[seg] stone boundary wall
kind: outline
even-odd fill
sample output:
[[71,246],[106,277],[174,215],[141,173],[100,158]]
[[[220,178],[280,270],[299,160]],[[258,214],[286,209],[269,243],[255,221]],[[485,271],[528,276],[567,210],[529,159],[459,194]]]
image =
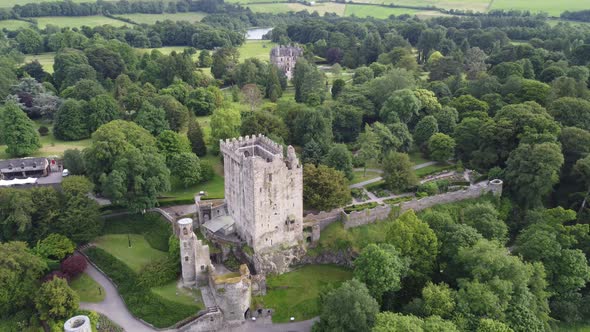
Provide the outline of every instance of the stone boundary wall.
[[374,208],[361,211],[354,211],[349,214],[343,213],[343,220],[344,228],[347,229],[373,223],[387,218],[394,207],[399,207],[399,213],[411,209],[418,211],[426,209],[436,205],[451,203],[468,199],[476,198],[490,192],[497,196],[501,196],[502,190],[502,181],[498,180],[492,180],[473,185],[466,189],[422,198],[399,203],[395,205],[381,205]]
[[341,208],[337,208],[330,211],[321,211],[315,215],[311,213],[304,216],[303,220],[304,224],[303,223],[304,228],[312,226],[319,224],[322,231],[324,229],[333,222],[341,220],[341,219],[345,211]]
[[219,309],[215,308],[216,309],[211,309],[206,313],[202,315],[191,321],[185,325],[177,329],[178,332],[209,332],[220,331],[224,324],[224,318],[222,313]]

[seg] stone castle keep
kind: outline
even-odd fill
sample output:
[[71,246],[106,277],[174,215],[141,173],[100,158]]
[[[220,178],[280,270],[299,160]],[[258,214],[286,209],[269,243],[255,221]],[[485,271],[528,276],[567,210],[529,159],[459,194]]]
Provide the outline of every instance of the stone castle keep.
[[276,65],[287,77],[290,81],[293,77],[293,71],[298,58],[303,56],[303,49],[299,47],[295,46],[277,46],[272,49],[270,53],[270,63]]

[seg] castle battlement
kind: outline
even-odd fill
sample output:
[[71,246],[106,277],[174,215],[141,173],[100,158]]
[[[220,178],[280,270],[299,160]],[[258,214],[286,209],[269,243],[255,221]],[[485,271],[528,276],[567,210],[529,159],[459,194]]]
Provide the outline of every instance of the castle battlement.
[[267,161],[271,161],[276,158],[283,159],[283,147],[269,138],[261,134],[255,135],[236,138],[223,140],[220,140],[220,149],[224,156],[228,156],[237,161],[239,161],[245,158],[261,158]]

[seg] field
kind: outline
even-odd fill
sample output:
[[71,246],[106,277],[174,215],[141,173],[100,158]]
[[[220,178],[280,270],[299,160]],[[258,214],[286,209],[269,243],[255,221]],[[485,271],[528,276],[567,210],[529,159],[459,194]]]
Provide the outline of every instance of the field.
[[179,13],[171,14],[173,13],[153,14],[129,14],[117,15],[117,17],[125,18],[130,19],[136,23],[141,24],[153,24],[159,21],[169,20],[176,21],[182,21],[197,22],[201,20],[207,13],[195,12],[188,12],[186,13]]
[[36,55],[26,55],[25,58],[25,62],[29,62],[37,59],[42,66],[44,70],[45,71],[49,73],[53,73],[53,66],[55,54],[54,52],[47,52],[49,53],[44,53]]
[[125,22],[109,18],[104,16],[97,15],[95,16],[69,17],[42,17],[34,18],[37,20],[39,28],[45,28],[45,26],[49,24],[58,26],[59,27],[80,27],[85,26],[94,27],[104,25],[106,24],[118,27],[131,24]]
[[3,20],[1,21],[0,22],[0,30],[6,29],[9,30],[17,30],[21,28],[31,27],[30,23],[24,21],[18,20]]
[[257,58],[261,60],[269,60],[270,49],[277,45],[276,44],[266,40],[247,40],[243,45],[239,47],[240,57],[240,62],[248,58]]
[[533,12],[545,12],[553,16],[559,16],[561,12],[566,10],[573,11],[585,10],[590,8],[590,0],[577,0],[539,1],[532,4],[530,0],[494,0],[491,9],[506,9],[529,10]]
[[370,16],[376,18],[382,19],[387,18],[391,15],[398,16],[404,14],[408,14],[412,15],[417,13],[421,11],[412,9],[402,8],[388,8],[379,6],[363,5],[359,5],[347,4],[345,10],[345,16],[368,17]]
[[335,13],[341,16],[344,16],[346,4],[334,3],[318,3],[313,6],[308,6],[298,3],[290,3],[254,4],[248,6],[253,12],[270,13],[276,13],[297,12],[305,10],[309,12],[318,12],[319,15],[324,15],[324,13]]
[[[135,234],[109,234],[99,237],[94,241],[97,247],[101,248],[130,267],[134,272],[139,273],[142,267],[154,260],[166,257],[166,253],[152,248],[146,240],[143,235]],[[129,239],[131,243],[131,247],[129,247]]]
[[262,300],[265,308],[272,308],[275,310],[272,318],[273,322],[288,322],[290,317],[294,317],[296,321],[306,320],[319,315],[320,311],[318,300],[319,293],[325,287],[337,287],[343,282],[352,278],[352,272],[344,268],[330,265],[308,265],[297,270],[277,276],[274,275],[267,277],[267,295],[257,299]]
[[75,279],[70,282],[70,287],[78,294],[80,298],[80,302],[89,302],[93,303],[102,302],[105,297],[105,293],[103,288],[93,279],[85,273],[83,273]]
[[[63,155],[63,152],[68,149],[83,149],[91,144],[91,139],[87,139],[78,141],[63,141],[59,140],[53,136],[51,126],[48,126],[50,130],[50,134],[46,136],[41,136],[40,141],[42,145],[41,149],[31,155],[33,157],[38,157],[57,156]],[[5,153],[6,145],[0,145],[0,159],[6,159],[11,157]],[[34,122],[37,130],[40,124],[37,122]]]
[[204,308],[204,305],[202,304],[200,291],[198,289],[194,289],[178,288],[176,283],[178,282],[174,281],[163,286],[157,287],[152,288],[151,291],[156,294],[159,295],[165,299],[181,304],[187,305],[195,307],[195,312],[199,311],[199,310]]
[[366,176],[364,171],[354,171],[353,173],[354,175],[353,180],[350,181],[350,184],[354,184],[368,180],[381,176],[382,175],[376,172],[372,172],[367,170],[366,174]]

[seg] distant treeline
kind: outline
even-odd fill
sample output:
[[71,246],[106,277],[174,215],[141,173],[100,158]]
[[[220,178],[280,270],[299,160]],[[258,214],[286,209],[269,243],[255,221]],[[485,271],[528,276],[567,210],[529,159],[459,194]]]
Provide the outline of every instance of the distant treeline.
[[580,11],[566,11],[561,14],[560,17],[564,19],[571,20],[587,22],[590,22],[590,10],[582,10]]

